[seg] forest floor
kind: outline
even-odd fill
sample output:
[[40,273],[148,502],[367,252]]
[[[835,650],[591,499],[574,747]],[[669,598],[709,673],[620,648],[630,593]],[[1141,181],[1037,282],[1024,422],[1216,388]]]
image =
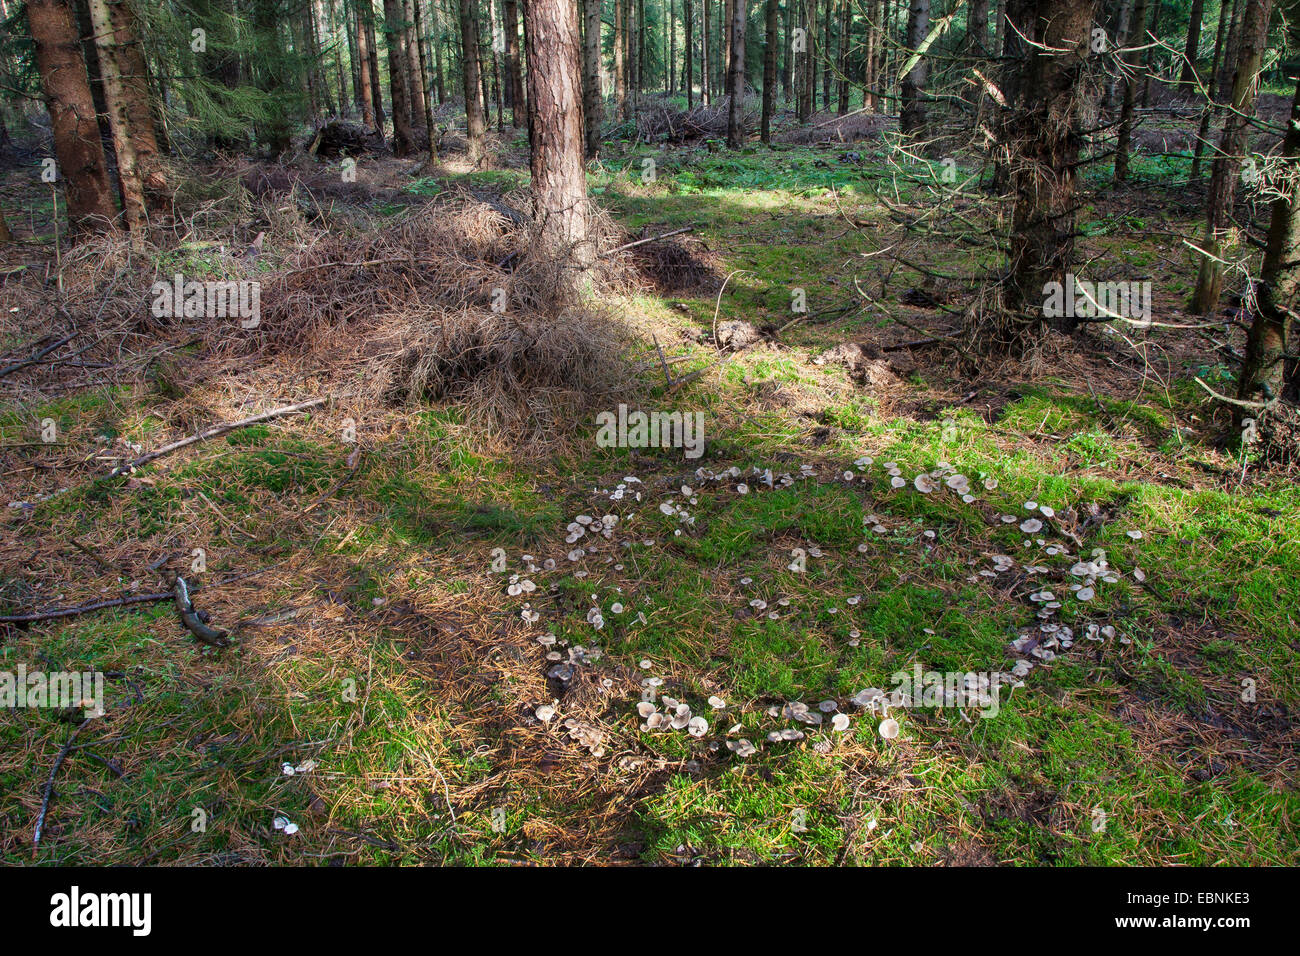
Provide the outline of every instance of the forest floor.
[[[723,151],[610,144],[591,191],[628,241],[692,226],[692,231],[623,254],[632,278],[600,294],[631,335],[641,367],[634,409],[703,412],[705,454],[598,447],[590,418],[539,447],[485,429],[462,403],[373,403],[287,347],[245,356],[188,327],[128,335],[120,352],[31,367],[0,381],[1,613],[19,613],[159,590],[154,560],[204,550],[195,603],[234,634],[224,650],[196,644],[167,603],[115,608],[10,630],[0,645],[0,669],[105,671],[109,713],[82,726],[52,711],[11,711],[0,723],[0,858],[9,863],[320,863],[1297,864],[1300,681],[1300,493],[1292,476],[1226,450],[1219,433],[1229,416],[1193,379],[1227,392],[1241,330],[1124,329],[1056,339],[1035,366],[973,369],[951,348],[909,344],[957,329],[975,277],[998,261],[949,238],[904,239],[900,225],[934,209],[933,169],[894,166],[879,141]],[[508,198],[527,183],[526,141],[503,135],[492,170],[466,171],[455,159],[421,176],[416,160],[364,157],[349,188],[272,190],[248,198],[221,234],[216,201],[148,265],[160,275],[223,275],[225,248],[267,233],[256,267],[272,278],[297,239],[372,234],[437,217],[439,199],[462,189]],[[1080,254],[1099,278],[1153,279],[1155,319],[1181,325],[1195,267],[1177,236],[1196,234],[1200,203],[1183,158],[1139,156],[1133,185],[1114,192],[1094,168]],[[53,211],[37,208],[2,262],[6,363],[27,354],[55,314],[35,294],[60,266],[94,303],[114,250],[56,263],[48,239]],[[1015,675],[986,717],[973,707],[861,707],[852,698],[915,670]],[[329,404],[199,443],[114,479],[111,465],[204,427],[324,394]],[[704,718],[707,728],[648,727],[638,704]],[[38,168],[20,168],[4,184],[40,203]],[[761,334],[749,349],[721,349],[739,319]],[[44,802],[48,813],[39,848],[32,833]]]

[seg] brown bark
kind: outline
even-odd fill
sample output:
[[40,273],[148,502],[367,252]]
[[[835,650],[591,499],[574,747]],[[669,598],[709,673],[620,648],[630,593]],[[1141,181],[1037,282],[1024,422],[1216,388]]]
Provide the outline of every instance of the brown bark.
[[[576,5],[570,0],[527,0],[524,9],[528,65],[532,188],[538,245],[549,254],[571,258],[580,266],[587,266],[595,259],[588,241],[588,206],[583,148],[582,87],[580,65],[580,41]],[[576,290],[578,276],[573,270],[566,270],[563,282]]]
[[[1123,58],[1126,68],[1126,80],[1116,150],[1114,173],[1115,183],[1124,182],[1128,175],[1130,146],[1138,84],[1141,80],[1146,58],[1145,51],[1141,50]],[[1147,0],[1136,0],[1132,13],[1129,47],[1146,45],[1146,24]]]
[[120,68],[116,47],[116,41],[107,0],[89,0],[91,21],[100,55],[100,62],[122,193],[124,215],[133,247],[140,248],[147,236],[148,219],[141,176],[135,149],[129,102]]
[[733,7],[730,33],[731,39],[730,74],[730,99],[728,119],[728,146],[733,149],[740,149],[744,144],[746,135],[744,123],[745,73],[745,52],[746,42],[747,4],[746,0],[732,0]]
[[734,0],[723,0],[722,62],[723,70],[724,95],[730,97],[732,93],[732,72],[731,68],[733,43],[734,13]]
[[692,0],[684,0],[684,24],[685,38],[684,51],[685,55],[684,66],[684,76],[688,105],[688,110],[694,107],[694,70],[693,5]]
[[[1286,373],[1288,345],[1294,345],[1297,312],[1300,308],[1300,86],[1298,82],[1291,109],[1290,121],[1280,157],[1280,172],[1277,183],[1282,194],[1274,200],[1260,280],[1254,286],[1256,309],[1248,339],[1246,358],[1239,378],[1238,397],[1246,401],[1273,402],[1283,398],[1288,386]],[[1237,417],[1240,424],[1243,413],[1239,411]]]
[[410,98],[407,86],[409,75],[406,53],[403,0],[384,0],[385,23],[384,31],[388,53],[391,107],[393,127],[393,152],[396,157],[406,156],[414,150],[414,141],[411,126]]
[[149,190],[151,199],[162,200],[167,187],[167,179],[155,131],[155,122],[149,85],[148,67],[144,53],[139,22],[135,11],[128,0],[111,0],[108,4],[119,73],[137,162],[145,188]]
[[[424,77],[428,76],[428,62],[427,45],[424,40],[423,14],[421,8],[421,0],[413,0],[412,11],[416,41],[413,48],[419,59],[419,76]],[[427,162],[430,166],[438,157],[438,144],[434,116],[433,98],[431,94],[424,97],[423,106],[423,121],[426,127],[426,148],[429,154]]]
[[0,208],[0,243],[7,243],[12,241],[12,234],[8,226],[4,215],[3,208]]
[[527,116],[525,96],[520,65],[518,6],[518,0],[504,0],[503,8],[506,48],[505,52],[507,77],[507,85],[510,92],[510,103],[512,111],[512,123],[514,127],[521,128],[525,125]]
[[771,124],[774,112],[777,76],[777,52],[779,17],[779,0],[766,0],[765,15],[765,42],[762,105],[760,139],[765,144],[771,144]]
[[1184,58],[1179,81],[1183,85],[1193,85],[1198,81],[1199,75],[1197,68],[1197,61],[1203,20],[1204,0],[1193,0],[1189,14],[1189,26],[1184,51]]
[[36,64],[55,139],[55,157],[64,186],[65,201],[68,205],[68,221],[74,235],[103,232],[109,228],[117,214],[108,177],[108,167],[95,118],[95,101],[91,94],[77,29],[77,16],[68,0],[27,0],[27,19],[36,51]]
[[463,87],[466,105],[467,125],[467,143],[468,159],[472,165],[477,165],[483,158],[486,123],[480,88],[479,49],[478,24],[474,9],[474,0],[458,0],[461,34]]
[[840,0],[841,9],[839,27],[840,31],[839,40],[839,53],[837,59],[838,87],[838,96],[837,111],[839,115],[843,115],[849,111],[850,89],[848,74],[848,64],[852,18],[851,6],[848,0]]
[[625,61],[626,37],[625,10],[626,0],[613,0],[614,12],[614,67],[615,101],[617,114],[620,119],[626,119],[628,114],[626,67]]
[[[927,121],[925,100],[928,75],[928,58],[922,55],[904,78],[901,87],[900,130],[905,138],[916,145],[926,140]],[[919,49],[929,32],[930,12],[930,0],[911,0],[907,27],[906,46],[909,55]]]
[[1191,310],[1205,315],[1217,309],[1222,290],[1223,272],[1221,264],[1215,260],[1225,249],[1231,211],[1235,200],[1238,174],[1247,145],[1250,119],[1254,113],[1258,80],[1271,8],[1271,0],[1245,0],[1238,49],[1238,59],[1233,79],[1231,108],[1225,118],[1217,156],[1214,161],[1207,201],[1206,228],[1202,248],[1209,254],[1201,258],[1197,284],[1191,303]]
[[410,119],[413,126],[424,122],[426,100],[425,83],[426,72],[423,67],[416,24],[415,0],[403,0],[403,17],[406,25],[403,41],[408,72],[407,88],[410,100]]
[[1193,164],[1190,178],[1195,181],[1200,179],[1204,149],[1208,140],[1210,126],[1215,110],[1215,104],[1221,96],[1219,85],[1220,68],[1227,23],[1231,20],[1226,10],[1221,9],[1216,30],[1216,40],[1213,53],[1211,68],[1206,79],[1208,97],[1202,113],[1195,146]]
[[[1037,46],[1030,47],[1023,62],[1019,96],[1008,128],[1011,138],[1010,182],[1014,203],[1006,302],[1010,312],[1003,327],[977,329],[986,338],[977,344],[994,351],[1021,352],[1037,343],[1042,331],[1041,310],[1046,283],[1063,281],[1073,261],[1076,227],[1076,191],[1077,163],[1083,138],[1077,122],[1078,102],[1086,75],[1094,0],[1028,0],[1024,7],[1025,16],[1014,21]],[[1063,330],[1073,329],[1075,320],[1066,318],[1057,324]]]
[[369,68],[368,38],[363,11],[363,6],[368,0],[361,0],[355,7],[355,16],[357,24],[356,36],[357,54],[360,65],[357,71],[357,81],[356,88],[358,104],[362,113],[362,123],[367,129],[376,130],[376,125],[371,86],[371,76]]
[[586,127],[585,155],[588,160],[598,157],[600,148],[600,133],[603,120],[603,92],[601,86],[601,62],[600,53],[602,0],[583,0],[585,21],[583,48],[584,114]]
[[702,40],[701,53],[701,102],[705,104],[711,103],[710,56],[709,48],[711,37],[711,32],[709,8],[709,0],[701,0],[701,36]]
[[379,65],[378,46],[375,23],[373,0],[357,0],[366,7],[365,27],[367,35],[367,57],[370,73],[370,89],[376,129],[382,140],[384,131],[385,113],[383,106],[382,81]]

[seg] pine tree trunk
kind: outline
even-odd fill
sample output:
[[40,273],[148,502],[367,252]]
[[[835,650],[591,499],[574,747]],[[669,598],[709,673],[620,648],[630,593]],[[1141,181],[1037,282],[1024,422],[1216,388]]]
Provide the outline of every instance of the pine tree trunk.
[[584,52],[584,113],[586,128],[586,158],[590,160],[598,156],[600,148],[600,134],[603,121],[603,92],[601,86],[601,22],[602,0],[583,0],[585,17]]
[[728,122],[728,146],[734,150],[743,147],[746,138],[744,120],[745,78],[745,38],[747,19],[747,0],[732,0],[733,7],[731,28],[730,87],[731,93]]
[[148,230],[148,219],[141,176],[136,155],[130,116],[130,104],[121,72],[107,0],[89,0],[91,21],[100,55],[100,62],[122,192],[124,217],[133,248],[142,249]]
[[[563,258],[582,268],[594,262],[594,251],[588,241],[588,206],[583,146],[582,86],[580,65],[581,47],[576,4],[571,0],[526,0],[524,9],[528,64],[532,190],[537,234],[536,243],[545,254]],[[580,278],[575,270],[567,268],[561,281],[568,288],[576,292]]]
[[110,0],[108,5],[118,65],[136,159],[147,197],[159,203],[166,199],[167,179],[155,131],[155,120],[149,84],[149,73],[142,42],[139,22],[134,9],[127,0]]
[[701,57],[701,102],[705,104],[711,104],[710,55],[711,27],[709,9],[709,0],[701,0],[701,34],[702,38]]
[[504,23],[506,35],[506,58],[507,80],[510,91],[513,127],[522,128],[526,123],[527,116],[525,96],[520,65],[518,7],[518,0],[504,0],[503,7]]
[[[925,143],[927,122],[925,97],[928,74],[928,59],[923,56],[918,58],[912,68],[903,79],[901,86],[901,96],[900,129],[905,139],[914,144]],[[930,15],[930,0],[910,0],[906,45],[909,56],[921,47],[929,31]]]
[[385,21],[384,26],[385,42],[387,47],[390,85],[391,112],[393,124],[393,154],[399,158],[408,155],[415,149],[411,125],[410,95],[407,87],[409,75],[405,45],[404,0],[384,0]]
[[837,60],[838,86],[838,96],[837,113],[842,116],[849,111],[850,89],[848,74],[848,65],[852,16],[851,7],[848,0],[840,0],[841,8],[839,23],[839,52]]
[[761,126],[760,139],[765,144],[771,144],[771,127],[775,106],[777,74],[777,52],[779,17],[779,0],[766,0],[765,15],[765,42]]
[[[1116,151],[1114,170],[1114,179],[1116,183],[1124,182],[1128,175],[1130,147],[1136,100],[1136,91],[1146,59],[1145,51],[1141,50],[1124,59],[1128,67]],[[1144,46],[1147,41],[1146,26],[1147,0],[1136,0],[1133,10],[1130,35],[1134,39],[1128,46]]]
[[483,159],[486,124],[480,89],[479,50],[478,23],[474,8],[475,0],[458,0],[461,33],[463,88],[466,106],[468,161],[476,167]]
[[[1006,125],[1011,137],[1010,183],[1014,201],[1006,302],[1008,313],[976,324],[977,345],[989,351],[1018,354],[1035,347],[1043,331],[1041,311],[1045,287],[1048,282],[1063,282],[1073,262],[1076,227],[1076,192],[1077,166],[1083,137],[1076,118],[1088,69],[1090,35],[1094,11],[1094,0],[1029,0],[1024,6],[1025,16],[1014,21],[1033,43],[1021,65],[1022,75],[1011,122]],[[1063,331],[1073,330],[1074,319],[1064,319],[1056,324]]]
[[[1293,100],[1288,127],[1281,154],[1277,182],[1288,187],[1273,203],[1270,224],[1260,278],[1254,287],[1256,309],[1248,339],[1246,357],[1239,377],[1238,398],[1248,401],[1273,402],[1281,399],[1295,383],[1287,381],[1287,363],[1288,345],[1295,346],[1297,312],[1300,308],[1300,87],[1298,83]],[[1238,410],[1238,428],[1244,413]]]
[[684,51],[685,55],[684,66],[684,76],[688,105],[688,110],[693,109],[694,103],[694,70],[693,5],[692,0],[684,0],[684,22],[685,40]]
[[1202,112],[1194,153],[1194,159],[1190,178],[1194,181],[1200,180],[1204,150],[1208,140],[1210,126],[1215,110],[1215,105],[1222,94],[1218,84],[1221,60],[1226,31],[1230,18],[1227,10],[1221,9],[1216,29],[1216,38],[1209,75],[1206,79],[1208,98]]
[[[418,72],[421,78],[428,76],[428,59],[427,44],[424,40],[425,34],[420,0],[414,0],[411,11],[414,24],[413,28],[415,36],[414,51],[419,60]],[[433,96],[427,92],[423,100],[423,121],[426,127],[426,148],[429,154],[426,168],[431,168],[438,155],[438,146],[434,115]]]
[[725,96],[730,97],[732,93],[731,81],[732,77],[731,64],[732,58],[734,15],[734,0],[723,0],[722,41],[723,88]]
[[371,99],[377,132],[382,142],[384,136],[385,112],[383,106],[382,82],[379,64],[378,45],[375,23],[373,0],[357,0],[365,5],[366,11],[365,27],[367,35],[367,58],[370,74]]
[[407,88],[410,99],[410,119],[412,127],[424,122],[426,93],[425,92],[426,75],[421,64],[421,59],[414,7],[414,0],[404,0],[402,13],[405,24],[403,43],[408,72]]
[[1217,309],[1222,290],[1223,268],[1215,259],[1225,252],[1224,243],[1235,198],[1238,173],[1247,144],[1250,118],[1254,115],[1257,85],[1271,9],[1271,0],[1244,0],[1245,5],[1240,31],[1238,60],[1233,78],[1231,109],[1225,118],[1217,156],[1214,161],[1207,203],[1206,230],[1202,247],[1209,255],[1201,257],[1197,285],[1192,298],[1191,309],[1199,314],[1209,314]]
[[356,40],[359,65],[356,88],[358,104],[362,113],[362,123],[367,129],[382,132],[377,126],[371,87],[371,74],[369,66],[368,38],[363,10],[370,0],[355,0]]
[[1201,31],[1203,22],[1204,0],[1192,0],[1189,16],[1189,24],[1187,37],[1184,49],[1184,60],[1181,70],[1179,84],[1187,86],[1195,85],[1199,79],[1197,64]]

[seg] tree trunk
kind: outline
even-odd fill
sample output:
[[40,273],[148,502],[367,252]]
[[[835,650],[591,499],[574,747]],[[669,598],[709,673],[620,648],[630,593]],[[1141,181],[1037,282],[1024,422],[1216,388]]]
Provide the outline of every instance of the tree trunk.
[[733,40],[732,35],[734,20],[734,0],[723,0],[722,55],[724,95],[728,97],[732,95],[731,81],[732,77],[731,69]]
[[3,208],[0,208],[0,243],[8,243],[12,241],[12,234],[8,226],[4,215]]
[[373,0],[358,0],[366,9],[365,27],[367,35],[367,58],[369,67],[371,96],[376,130],[382,142],[384,135],[385,113],[383,107],[382,84],[379,65],[377,37],[375,27]]
[[1201,259],[1197,285],[1192,298],[1191,309],[1199,314],[1209,314],[1217,309],[1222,290],[1223,270],[1216,258],[1226,251],[1224,245],[1235,198],[1238,173],[1247,144],[1250,120],[1254,114],[1257,86],[1271,9],[1271,0],[1244,0],[1245,6],[1241,26],[1238,60],[1233,80],[1231,109],[1225,118],[1217,156],[1214,161],[1207,203],[1206,230],[1202,247],[1208,254]]
[[[913,144],[923,144],[926,139],[926,116],[925,91],[928,74],[928,59],[921,55],[904,78],[901,87],[900,130],[906,140]],[[929,30],[930,12],[930,0],[910,0],[906,45],[909,56],[919,49],[925,40]]]
[[[582,87],[580,65],[581,49],[576,6],[571,0],[526,0],[524,7],[528,70],[532,189],[538,244],[545,254],[570,259],[580,268],[588,266],[594,261],[594,251],[588,242],[588,206],[583,148]],[[561,283],[572,291],[578,288],[578,273],[566,268]]]
[[598,156],[600,148],[600,133],[603,120],[603,92],[601,86],[601,26],[602,0],[583,0],[585,17],[584,51],[584,113],[586,128],[586,158],[590,160]]
[[357,82],[356,87],[357,101],[362,113],[362,125],[371,130],[378,130],[374,109],[369,65],[368,38],[362,6],[369,0],[360,0],[355,6],[357,56],[359,61],[359,67],[356,73]]
[[1204,0],[1192,0],[1188,31],[1184,51],[1184,58],[1179,81],[1181,85],[1190,86],[1196,84],[1200,80],[1197,65],[1203,18]]
[[395,156],[403,157],[414,151],[414,141],[411,126],[410,96],[407,86],[409,75],[406,53],[403,0],[384,0],[384,10],[385,16],[384,31],[388,54],[391,106],[393,126],[393,151]]
[[701,0],[701,8],[702,12],[701,25],[702,44],[701,49],[701,102],[705,104],[711,103],[710,56],[709,50],[711,29],[709,7],[709,0]]
[[122,192],[124,216],[133,247],[142,248],[148,229],[148,219],[130,117],[130,102],[122,75],[107,0],[89,0],[91,21],[100,55],[100,62]]
[[[1024,22],[1014,21],[1033,44],[1022,63],[1022,74],[1012,120],[1007,126],[1010,136],[1010,182],[1014,202],[1006,301],[1008,313],[992,322],[977,322],[977,345],[987,350],[1013,354],[1023,353],[1036,345],[1043,331],[1041,310],[1046,283],[1063,282],[1073,260],[1076,226],[1076,185],[1078,160],[1083,137],[1078,122],[1079,100],[1088,69],[1089,45],[1094,9],[1093,0],[1026,0]],[[1074,329],[1074,319],[1062,319],[1056,326],[1065,332]]]
[[[424,33],[421,0],[413,0],[412,9],[415,36],[414,51],[419,60],[418,73],[420,77],[428,77],[427,44],[423,42]],[[429,155],[426,168],[431,168],[438,155],[438,144],[434,117],[433,96],[427,93],[423,99],[423,118],[426,128],[426,145]]]
[[728,146],[733,149],[740,149],[745,143],[744,110],[745,86],[745,38],[747,19],[747,0],[733,0],[733,14],[731,26],[730,87],[731,93],[728,122]]
[[[474,8],[474,0],[458,0],[461,34],[463,87],[466,106],[467,126],[467,157],[472,166],[477,166],[483,158],[486,123],[480,86],[478,23]],[[527,9],[525,9],[525,21],[527,24]],[[534,71],[530,63],[530,74]]]
[[155,131],[155,121],[149,84],[149,73],[141,39],[139,23],[135,10],[127,0],[111,0],[108,6],[118,67],[138,169],[150,199],[161,201],[166,200],[167,180]]
[[[1298,83],[1293,100],[1288,129],[1283,145],[1277,182],[1283,186],[1283,194],[1274,200],[1261,275],[1254,288],[1256,309],[1248,339],[1246,357],[1239,377],[1238,398],[1248,401],[1269,402],[1280,400],[1288,391],[1287,370],[1288,345],[1294,345],[1297,311],[1300,307],[1300,87]],[[1244,414],[1251,414],[1237,410],[1238,428]]]
[[414,6],[415,0],[404,0],[402,13],[405,24],[403,40],[404,54],[408,69],[407,73],[408,79],[407,86],[410,99],[410,119],[412,127],[424,122],[426,101],[425,87],[427,75],[423,69]]
[[693,109],[694,105],[694,78],[693,65],[694,61],[693,14],[693,5],[692,0],[683,0],[684,4],[685,55],[684,66],[684,80],[686,88],[688,110]]
[[[1116,183],[1124,182],[1128,175],[1130,146],[1136,100],[1137,85],[1141,81],[1146,59],[1145,49],[1124,58],[1127,69],[1124,95],[1116,151],[1114,170],[1114,179]],[[1136,0],[1132,14],[1130,35],[1133,40],[1128,46],[1144,46],[1146,42],[1146,22],[1147,0]]]
[[762,142],[771,145],[771,126],[775,105],[777,73],[777,52],[779,13],[779,0],[766,0],[765,17],[765,40],[761,129],[760,137]]
[[521,128],[525,125],[527,116],[526,105],[526,98],[524,93],[520,62],[518,8],[518,0],[503,0],[503,11],[505,26],[507,83],[509,88],[512,114],[512,125],[517,128]]
[[850,99],[850,87],[848,75],[848,65],[850,46],[852,18],[852,11],[849,0],[840,0],[841,5],[839,45],[839,52],[837,60],[838,84],[838,94],[837,113],[842,116],[848,112]]
[[1209,75],[1206,79],[1207,93],[1207,101],[1203,109],[1196,139],[1193,164],[1190,179],[1195,181],[1200,179],[1204,149],[1208,139],[1210,126],[1215,110],[1215,105],[1222,93],[1218,86],[1221,58],[1225,36],[1225,25],[1229,20],[1226,10],[1221,10],[1216,30],[1216,38]]

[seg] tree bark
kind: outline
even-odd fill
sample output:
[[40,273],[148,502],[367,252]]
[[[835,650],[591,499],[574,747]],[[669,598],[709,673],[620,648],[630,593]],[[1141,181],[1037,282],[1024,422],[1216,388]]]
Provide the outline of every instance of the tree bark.
[[[482,162],[486,124],[480,86],[478,20],[474,9],[474,0],[458,0],[461,34],[463,87],[466,106],[467,126],[467,149],[469,162],[475,166]],[[525,7],[525,21],[527,24],[527,11]],[[533,72],[531,63],[529,73]]]
[[366,128],[378,131],[382,137],[382,131],[377,128],[371,85],[371,75],[369,67],[368,38],[362,6],[369,0],[359,0],[354,7],[355,18],[357,26],[356,33],[357,56],[359,61],[359,67],[356,74],[357,81],[356,86],[357,101],[362,113],[362,123]]
[[1187,86],[1194,85],[1199,79],[1197,64],[1203,19],[1204,0],[1192,0],[1189,16],[1189,26],[1184,51],[1184,60],[1180,75],[1179,84]]
[[[582,87],[580,65],[581,48],[576,5],[570,0],[526,0],[524,8],[528,64],[532,189],[538,246],[548,254],[569,259],[582,268],[594,262],[594,251],[588,242],[588,206],[583,148]],[[566,268],[563,283],[575,291],[578,286],[578,273]]]
[[701,34],[702,38],[701,55],[701,102],[705,104],[711,103],[710,57],[709,50],[711,29],[709,7],[709,0],[701,0]]
[[149,84],[149,73],[141,39],[139,20],[129,0],[110,0],[108,5],[119,74],[138,167],[148,198],[158,201],[166,200],[167,179],[155,131],[155,118]]
[[777,75],[777,53],[779,14],[779,0],[766,0],[765,17],[765,42],[762,106],[760,140],[765,144],[771,144],[771,125],[775,107],[775,102]]
[[583,42],[584,64],[584,113],[586,128],[586,158],[590,161],[598,156],[600,148],[600,134],[603,121],[603,92],[601,86],[601,26],[602,0],[584,0],[585,30]]
[[142,248],[148,232],[148,217],[130,117],[129,99],[121,72],[116,47],[116,41],[107,0],[89,0],[91,21],[100,55],[100,62],[122,192],[124,217],[133,247]]
[[[980,347],[1017,355],[1036,345],[1043,331],[1041,310],[1046,283],[1063,281],[1073,262],[1077,210],[1076,185],[1078,160],[1083,137],[1077,120],[1079,99],[1088,68],[1089,46],[1094,10],[1093,0],[1026,0],[1024,22],[1014,21],[1036,45],[1031,47],[1022,63],[1022,75],[1012,121],[1006,126],[1011,135],[1010,183],[1014,200],[1005,324],[982,324]],[[1066,318],[1056,324],[1063,332],[1073,330],[1075,320]]]
[[1197,284],[1190,308],[1201,315],[1217,310],[1222,290],[1223,268],[1217,260],[1224,251],[1240,166],[1247,144],[1250,120],[1254,113],[1258,81],[1271,9],[1271,0],[1245,0],[1238,48],[1239,54],[1233,80],[1231,109],[1225,118],[1218,153],[1213,164],[1207,203],[1206,228],[1202,248],[1209,254],[1201,258]]
[[733,149],[740,149],[745,143],[744,110],[745,86],[745,38],[747,19],[747,0],[732,0],[733,12],[731,27],[730,86],[731,93],[728,122],[728,146]]
[[388,55],[391,107],[393,127],[393,151],[395,156],[403,157],[414,151],[414,141],[410,122],[411,112],[408,85],[409,72],[406,53],[406,33],[404,23],[404,0],[384,0],[385,23],[384,31]]
[[503,0],[503,10],[505,34],[507,83],[510,94],[510,102],[512,113],[512,125],[516,128],[523,128],[527,118],[526,104],[521,71],[519,41],[518,0]]
[[[1294,345],[1297,311],[1300,307],[1300,86],[1298,82],[1291,109],[1290,121],[1282,149],[1278,179],[1282,194],[1273,201],[1270,225],[1260,279],[1254,287],[1256,309],[1248,339],[1246,357],[1239,377],[1238,398],[1248,401],[1269,402],[1280,400],[1288,390],[1287,373],[1288,344]],[[1242,415],[1249,414],[1238,410],[1237,423],[1240,428]]]
[[365,27],[367,35],[367,58],[370,74],[371,97],[376,130],[382,142],[384,134],[385,113],[383,107],[382,83],[379,65],[377,37],[375,27],[373,0],[356,0],[365,5],[366,10]]
[[416,26],[415,0],[404,0],[402,13],[405,24],[403,43],[408,79],[407,86],[410,99],[410,119],[412,127],[424,122],[426,94],[425,90],[426,76],[419,47],[419,37]]
[[684,66],[684,80],[687,94],[688,110],[693,109],[694,103],[694,78],[693,65],[694,61],[693,16],[693,5],[692,0],[683,0],[684,4],[685,57]]
[[[921,55],[904,78],[901,87],[900,129],[905,139],[914,144],[924,143],[927,135],[926,130],[927,123],[925,97],[928,74],[928,58]],[[929,31],[930,13],[930,0],[910,0],[906,45],[909,56],[920,48]]]
[[[1146,60],[1146,54],[1144,50],[1132,54],[1124,59],[1127,69],[1124,95],[1116,151],[1114,170],[1114,179],[1116,183],[1124,182],[1128,175],[1131,138],[1136,100],[1137,85],[1141,80]],[[1146,24],[1147,0],[1136,0],[1133,10],[1130,34],[1132,41],[1127,46],[1144,46],[1146,41]]]
[[848,65],[851,35],[852,17],[852,8],[848,0],[840,0],[841,8],[839,27],[840,31],[839,40],[839,52],[837,60],[838,84],[838,94],[837,113],[842,116],[848,112],[850,99],[850,87],[848,73]]
[[[412,10],[415,38],[414,50],[419,60],[418,72],[421,78],[428,76],[427,65],[427,45],[423,41],[424,33],[421,0],[413,0]],[[433,97],[430,92],[423,98],[423,118],[426,128],[426,145],[429,155],[427,163],[430,168],[438,156],[438,146],[434,115]]]

